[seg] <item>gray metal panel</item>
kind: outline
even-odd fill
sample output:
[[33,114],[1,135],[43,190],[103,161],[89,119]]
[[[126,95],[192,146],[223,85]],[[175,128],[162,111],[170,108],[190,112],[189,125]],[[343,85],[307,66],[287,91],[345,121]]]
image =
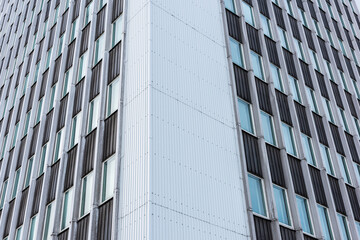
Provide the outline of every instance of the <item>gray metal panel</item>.
[[255,80],[258,96],[259,105],[260,109],[270,114],[272,114],[272,108],[270,100],[269,93],[268,84],[263,81],[259,79],[255,78]]
[[101,36],[104,32],[105,28],[105,20],[107,7],[106,6],[102,8],[97,14],[96,28],[95,33],[95,39],[96,39]]
[[307,197],[306,185],[305,184],[303,172],[301,166],[300,160],[299,160],[296,158],[289,155],[288,156],[289,164],[292,178],[295,192],[296,193],[305,197]]
[[304,80],[306,85],[311,88],[314,89],[314,88],[311,75],[309,67],[309,65],[301,60],[299,60]]
[[323,118],[315,113],[313,111],[313,117],[316,129],[318,134],[319,142],[327,146],[328,146],[328,143],[326,134],[323,122]]
[[296,78],[297,78],[297,74],[295,65],[294,60],[294,55],[290,52],[287,50],[283,48],[283,53],[285,60],[287,68],[288,73],[292,76]]
[[49,141],[50,133],[51,133],[51,129],[53,114],[54,111],[52,109],[46,116],[45,126],[43,138],[42,145],[43,145],[47,142]]
[[271,240],[273,239],[272,234],[271,225],[271,221],[260,217],[254,216],[254,222],[256,235],[256,239],[261,240]]
[[359,201],[356,195],[355,188],[352,187],[348,185],[346,185],[346,187],[348,194],[352,210],[353,214],[354,214],[354,218],[358,221],[360,221],[360,206]]
[[69,44],[68,48],[68,52],[66,62],[65,71],[66,71],[73,65],[74,55],[75,53],[76,39],[74,40]]
[[49,183],[48,186],[48,193],[46,202],[47,204],[53,201],[55,198],[57,186],[57,181],[59,173],[60,161],[57,161],[56,163],[51,166],[50,177]]
[[236,86],[237,96],[251,103],[251,97],[249,87],[249,81],[248,72],[235,64],[233,64],[234,73]]
[[276,21],[277,25],[278,25],[285,30],[286,30],[285,22],[283,16],[282,9],[276,5],[275,4],[271,4],[273,5],[273,9],[275,17],[276,17]]
[[97,230],[97,239],[111,239],[112,235],[112,231],[113,205],[113,199],[110,199],[99,207],[99,216]]
[[80,240],[87,240],[88,238],[89,232],[88,234],[89,230],[90,215],[88,213],[88,215],[84,217],[77,222],[76,237],[75,239]]
[[318,82],[319,87],[320,89],[321,95],[329,100],[330,99],[329,95],[325,82],[324,75],[323,75],[317,71],[315,71]]
[[32,200],[32,204],[31,217],[38,213],[39,209],[40,202],[42,190],[43,181],[44,177],[44,174],[43,174],[38,178],[36,179],[35,190],[34,199]]
[[20,204],[20,208],[18,213],[17,222],[17,227],[21,226],[23,224],[25,215],[25,211],[26,211],[29,188],[26,188],[26,189],[22,191],[21,199]]
[[77,145],[71,149],[68,153],[68,155],[66,169],[64,181],[64,192],[73,186],[75,174],[76,159],[77,153],[78,145]]
[[121,66],[121,47],[122,43],[120,41],[114,48],[110,50],[109,55],[109,61],[108,80],[108,84],[120,74]]
[[332,135],[335,145],[337,152],[343,155],[345,155],[344,149],[342,143],[340,136],[339,130],[337,126],[331,123],[329,123],[330,125],[330,127]]
[[80,50],[80,57],[88,48],[89,40],[91,27],[91,23],[89,23],[82,31],[81,39]]
[[115,0],[117,1],[113,1],[112,12],[112,22],[114,21],[122,14],[123,10],[123,4],[124,6],[123,0]]
[[288,16],[289,20],[292,30],[293,36],[297,39],[301,41],[301,38],[299,29],[297,20],[293,17],[289,15]]
[[100,83],[102,71],[102,62],[104,61],[101,61],[93,68],[92,73],[91,80],[91,84],[89,96],[89,101],[90,101],[96,97],[99,94],[100,90]]
[[258,30],[250,25],[248,24],[246,24],[247,33],[248,37],[249,46],[251,50],[252,50],[260,55],[262,55],[261,51],[261,47]]
[[316,47],[315,49],[315,46],[311,30],[304,26],[303,28],[304,30],[308,45],[308,47],[315,51]]
[[103,144],[104,147],[103,152],[103,160],[105,160],[116,152],[116,138],[118,113],[117,111],[114,113],[109,117],[105,120],[104,135]]
[[281,239],[284,240],[292,240],[296,239],[296,232],[293,230],[283,226],[280,226]]
[[327,203],[326,197],[322,180],[321,181],[321,177],[320,170],[310,165],[308,166],[312,182],[312,185],[314,190],[315,196],[317,203],[318,203],[324,206],[328,206]]
[[260,158],[259,148],[257,138],[247,133],[243,132],[243,141],[247,166],[248,173],[249,172],[259,176],[262,176],[262,170]]
[[241,43],[242,43],[241,23],[239,16],[232,12],[228,10],[226,10],[227,25],[228,27],[229,35],[233,38]]
[[328,177],[332,194],[336,209],[336,211],[337,211],[345,215],[346,215],[346,212],[342,196],[339,184],[338,179],[335,178],[329,175],[328,176]]
[[84,176],[88,173],[93,170],[94,161],[95,157],[96,140],[96,136],[97,128],[90,133],[90,134],[86,136],[85,141],[85,146],[84,153],[85,155],[83,161],[82,172],[81,176],[83,177]]
[[66,95],[60,102],[60,109],[58,113],[58,117],[57,130],[55,131],[59,131],[62,127],[63,128],[65,124],[66,112],[67,114],[68,97],[70,95]]
[[5,230],[3,235],[4,239],[9,234],[12,221],[13,214],[14,210],[15,200],[14,198],[9,204],[9,207],[6,218],[7,220],[5,222]]
[[82,80],[76,84],[75,91],[75,96],[73,104],[73,111],[72,115],[73,117],[78,114],[81,110],[82,104],[83,95],[84,89],[83,91],[84,85],[85,80]]
[[280,186],[285,187],[286,187],[286,185],[283,170],[281,159],[280,150],[272,145],[266,144],[267,155],[269,163],[270,170],[271,174],[272,182]]
[[312,136],[307,116],[306,109],[304,106],[297,102],[294,102],[295,109],[296,111],[299,124],[300,130],[303,133],[309,136],[310,137]]
[[32,136],[31,141],[30,149],[29,153],[29,157],[33,156],[35,154],[37,141],[39,132],[39,127],[40,125],[38,124],[34,127]]
[[[278,105],[280,116],[281,121],[282,121],[286,123],[291,126],[293,126],[290,109],[289,108],[288,100],[288,96],[277,90],[275,90],[276,97]],[[271,104],[272,104],[268,98],[268,103],[270,106],[271,108]]]
[[59,79],[60,69],[61,65],[62,55],[60,55],[55,61],[55,67],[53,72],[52,85],[52,86],[56,83],[57,83]]
[[345,132],[345,134],[347,141],[348,145],[353,161],[360,164],[360,160],[357,150],[357,148],[354,141],[354,137],[351,135]]

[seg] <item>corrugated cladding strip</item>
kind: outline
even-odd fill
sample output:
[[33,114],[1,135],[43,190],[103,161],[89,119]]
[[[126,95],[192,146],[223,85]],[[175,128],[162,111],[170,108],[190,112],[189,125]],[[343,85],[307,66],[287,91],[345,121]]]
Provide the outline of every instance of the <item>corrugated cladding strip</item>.
[[259,104],[260,109],[270,114],[272,114],[272,109],[269,94],[268,84],[265,82],[259,79],[255,78],[255,80],[257,91],[258,96]]
[[88,233],[90,218],[90,214],[87,215],[79,220],[77,223],[76,239],[88,239]]
[[292,178],[295,192],[296,193],[302,196],[307,197],[307,192],[305,183],[303,173],[301,166],[300,160],[290,155],[288,155],[288,159],[291,173]]
[[312,136],[308,121],[307,117],[306,108],[298,102],[294,101],[295,109],[297,114],[300,130],[303,133],[310,137]]
[[335,205],[336,211],[345,215],[346,215],[346,212],[343,200],[342,195],[339,184],[338,179],[335,178],[329,175],[328,176],[328,177],[332,194]]
[[280,150],[272,145],[266,144],[267,155],[269,163],[271,175],[273,183],[283,187],[286,187],[286,185],[283,170],[280,153]]
[[110,200],[106,202],[99,207],[99,216],[97,230],[97,239],[111,239],[112,224],[113,210],[113,201],[111,198]]
[[280,226],[280,232],[282,240],[291,240],[296,239],[296,231],[293,230],[282,226]]
[[272,240],[273,238],[271,228],[271,221],[266,219],[255,216],[254,217],[254,223],[255,227],[256,239],[261,239]]
[[250,103],[251,103],[251,97],[250,93],[249,86],[248,72],[235,64],[233,64],[235,79],[236,86],[237,96],[245,100]]
[[71,149],[68,153],[65,176],[64,183],[64,192],[66,191],[73,186],[75,174],[76,158],[77,153],[78,145],[77,145]]
[[257,138],[243,131],[243,139],[244,145],[245,155],[247,166],[247,171],[251,173],[261,177],[262,176],[262,172],[260,158],[259,148]]
[[324,206],[328,206],[326,197],[323,185],[321,178],[320,170],[310,165],[308,166],[311,178],[314,191],[316,200],[317,202],[318,203]]
[[[280,116],[281,121],[285,122],[286,123],[291,126],[293,126],[290,110],[288,102],[288,96],[277,90],[275,90]],[[271,105],[271,104],[270,100],[268,104]]]

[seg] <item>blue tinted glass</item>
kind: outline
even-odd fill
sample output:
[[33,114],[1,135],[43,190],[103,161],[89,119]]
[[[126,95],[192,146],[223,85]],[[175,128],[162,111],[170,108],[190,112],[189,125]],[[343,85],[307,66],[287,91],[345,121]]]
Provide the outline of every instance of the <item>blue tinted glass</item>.
[[356,226],[358,233],[359,238],[360,236],[360,222],[356,222]]
[[252,206],[253,212],[266,216],[266,211],[263,193],[261,181],[260,179],[253,176],[249,175],[248,179]]
[[223,1],[225,2],[225,7],[229,10],[235,13],[235,9],[234,2],[233,0],[227,0]]
[[292,155],[296,156],[296,152],[294,140],[292,131],[291,127],[283,123],[282,126],[282,130],[285,146],[286,149],[288,153],[292,154]]
[[255,24],[254,25],[254,20],[253,16],[252,9],[249,5],[242,1],[242,10],[244,15],[245,21],[249,24],[254,26]]
[[261,112],[261,122],[262,124],[265,141],[269,143],[274,145],[276,144],[275,140],[274,133],[273,129],[271,116],[263,112]]
[[283,91],[283,87],[282,85],[280,72],[278,68],[274,65],[271,64],[270,67],[272,68],[270,68],[275,88],[276,88],[281,91]]
[[346,240],[350,240],[351,238],[349,232],[348,226],[347,223],[347,219],[343,216],[339,214],[337,215],[338,217],[338,221],[341,234],[342,238],[342,239]]
[[322,229],[322,233],[325,240],[332,240],[333,238],[331,230],[331,226],[329,221],[328,214],[326,208],[319,206],[318,207],[318,211],[321,224]]
[[302,135],[302,141],[305,155],[306,159],[308,162],[309,163],[315,166],[316,166],[316,164],[314,160],[314,158],[312,146],[310,138],[305,135]]
[[285,190],[279,187],[275,186],[273,187],[274,191],[274,195],[276,206],[279,222],[289,225],[291,225],[287,203],[286,199]]
[[263,80],[264,79],[262,66],[261,57],[255,53],[253,52],[251,52],[250,58],[251,56],[251,61],[254,73],[254,75],[258,78]]
[[241,50],[240,44],[235,40],[231,38],[230,39],[230,48],[232,57],[232,61],[239,66],[243,67],[243,62]]
[[241,128],[248,132],[253,133],[252,119],[250,109],[250,105],[247,103],[239,99],[238,100],[238,105],[240,117],[240,120]]
[[308,208],[307,204],[306,199],[302,198],[303,197],[296,196],[296,200],[299,214],[302,230],[307,233],[312,234],[313,234],[313,230],[311,224]]
[[320,145],[320,150],[324,165],[325,165],[326,170],[329,174],[334,175],[333,169],[329,153],[327,147],[323,146],[325,145]]

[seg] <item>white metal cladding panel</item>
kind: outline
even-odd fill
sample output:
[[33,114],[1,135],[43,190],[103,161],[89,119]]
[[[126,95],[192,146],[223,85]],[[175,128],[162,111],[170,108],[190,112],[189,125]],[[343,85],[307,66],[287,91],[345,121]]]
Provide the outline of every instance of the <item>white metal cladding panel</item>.
[[247,216],[243,188],[233,106],[232,91],[229,85],[230,80],[225,47],[225,40],[220,8],[220,1],[210,1],[201,5],[199,1],[153,0],[151,6],[151,60],[150,121],[151,125],[150,146],[150,178],[151,200],[150,239],[242,239],[248,236]]
[[121,170],[120,175],[120,234],[117,238],[126,240],[141,239],[148,239],[148,194],[149,190],[148,183],[148,171],[149,167],[148,146],[148,125],[149,121],[148,116],[148,90],[149,68],[149,4],[146,4],[147,1],[134,1],[130,0],[126,2],[129,10],[133,16],[128,18],[125,48],[125,72],[123,122]]

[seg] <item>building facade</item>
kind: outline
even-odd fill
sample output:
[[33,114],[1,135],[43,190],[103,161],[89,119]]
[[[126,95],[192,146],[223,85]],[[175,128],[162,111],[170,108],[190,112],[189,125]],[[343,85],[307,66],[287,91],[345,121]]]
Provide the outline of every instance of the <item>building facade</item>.
[[0,8],[0,239],[146,239],[157,240],[180,239],[360,239],[360,75],[360,18],[354,0],[183,0],[1,0]]

